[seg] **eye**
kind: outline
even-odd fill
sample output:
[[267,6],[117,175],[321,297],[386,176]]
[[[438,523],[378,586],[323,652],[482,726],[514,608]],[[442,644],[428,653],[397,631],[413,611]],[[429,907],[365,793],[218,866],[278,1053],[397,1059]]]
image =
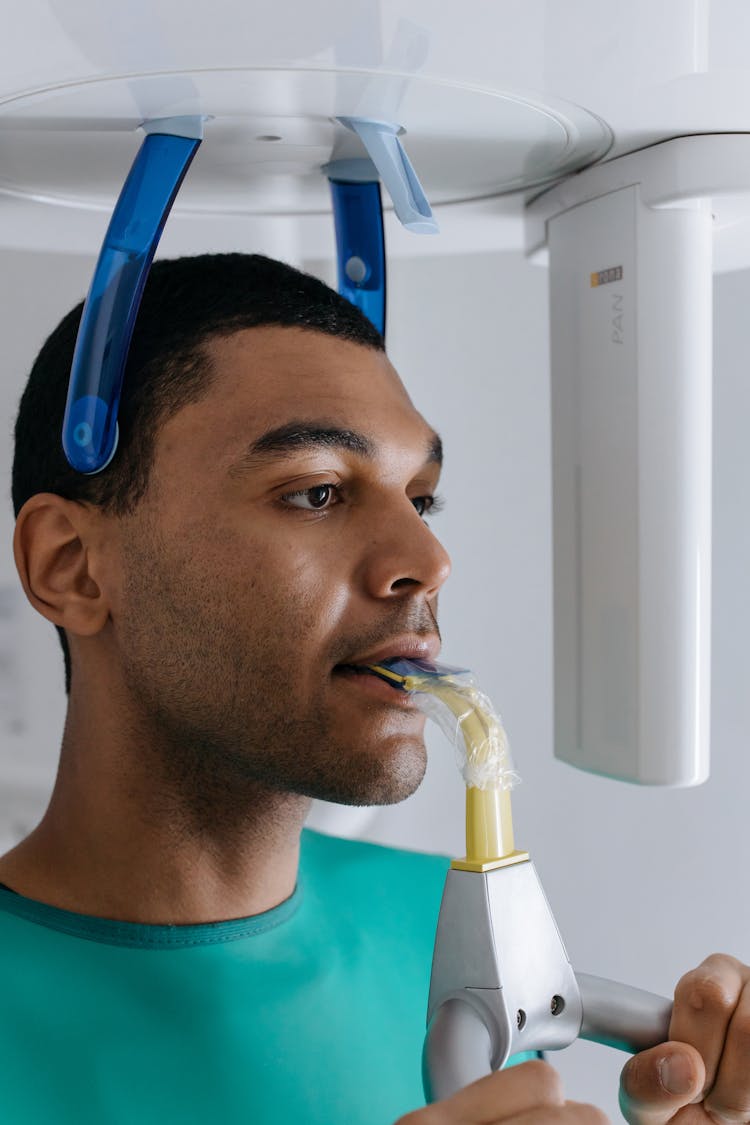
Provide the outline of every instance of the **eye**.
[[411,501],[419,516],[423,518],[429,514],[435,514],[443,508],[443,502],[439,497],[432,495],[426,495],[424,496],[414,497]]
[[338,501],[338,489],[336,485],[325,483],[305,489],[285,494],[281,498],[284,502],[302,510],[315,511],[325,510]]

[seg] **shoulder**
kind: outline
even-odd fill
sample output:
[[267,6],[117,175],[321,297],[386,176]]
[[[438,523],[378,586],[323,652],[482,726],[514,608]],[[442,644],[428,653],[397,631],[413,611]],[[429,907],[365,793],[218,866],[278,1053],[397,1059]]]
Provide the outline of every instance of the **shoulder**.
[[450,862],[447,857],[411,851],[363,841],[328,836],[312,830],[305,830],[302,837],[301,872],[304,880],[349,903],[354,911],[358,905],[369,912],[380,909],[399,912],[399,916],[436,920],[446,875]]
[[302,852],[303,862],[310,862],[329,871],[344,871],[355,866],[360,873],[365,869],[371,873],[378,872],[381,876],[435,878],[442,883],[451,862],[448,857],[396,848],[391,846],[359,840],[330,836],[306,828],[302,834]]

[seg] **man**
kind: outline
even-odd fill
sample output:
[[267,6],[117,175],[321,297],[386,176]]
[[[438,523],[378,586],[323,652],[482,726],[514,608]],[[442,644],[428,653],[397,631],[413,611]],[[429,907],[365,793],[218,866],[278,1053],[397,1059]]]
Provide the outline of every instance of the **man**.
[[[217,1122],[373,1125],[448,1125],[485,1122],[599,1122],[598,1110],[565,1102],[552,1069],[535,1060],[491,1076],[444,1102],[422,1108],[419,1060],[432,943],[445,861],[301,831],[311,797],[358,804],[398,802],[417,788],[424,771],[423,717],[403,695],[355,667],[394,655],[433,657],[438,653],[437,598],[450,562],[428,525],[440,468],[440,440],[411,403],[370,322],[323,283],[266,258],[228,255],[159,263],[152,270],[132,345],[121,406],[119,450],[108,470],[90,479],[71,472],[61,455],[60,426],[80,307],[67,316],[40,352],[20,407],[13,477],[16,562],[29,602],[61,631],[70,702],[54,793],[40,825],[0,862],[0,942],[4,971],[0,1118],[10,1122]],[[622,1106],[633,1123],[741,1121],[750,1115],[750,970],[730,957],[715,957],[680,982],[669,1043],[636,1057],[625,1069]]]

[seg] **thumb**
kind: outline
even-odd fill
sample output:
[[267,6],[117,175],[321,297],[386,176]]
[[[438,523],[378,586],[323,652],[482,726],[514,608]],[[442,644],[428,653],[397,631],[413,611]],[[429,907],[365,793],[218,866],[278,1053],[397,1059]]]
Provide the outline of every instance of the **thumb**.
[[623,1068],[620,1087],[620,1106],[625,1119],[632,1125],[666,1125],[681,1108],[700,1098],[705,1081],[705,1066],[699,1052],[687,1043],[670,1042],[634,1055]]

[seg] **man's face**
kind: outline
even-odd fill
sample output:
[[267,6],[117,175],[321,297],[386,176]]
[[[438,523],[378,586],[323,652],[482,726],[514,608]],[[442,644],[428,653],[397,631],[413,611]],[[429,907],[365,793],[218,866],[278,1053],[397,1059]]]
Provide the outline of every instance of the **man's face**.
[[435,491],[440,467],[437,437],[414,407],[384,353],[305,329],[266,327],[241,331],[208,345],[215,376],[207,397],[180,410],[159,432],[149,490],[133,515],[121,521],[121,588],[113,606],[112,622],[125,682],[139,715],[170,750],[173,769],[182,754],[230,780],[259,781],[274,788],[347,803],[386,803],[401,800],[416,788],[425,772],[424,719],[409,697],[373,677],[341,667],[402,655],[435,658],[438,647],[436,608],[438,590],[450,571],[447,555],[421,517]]

